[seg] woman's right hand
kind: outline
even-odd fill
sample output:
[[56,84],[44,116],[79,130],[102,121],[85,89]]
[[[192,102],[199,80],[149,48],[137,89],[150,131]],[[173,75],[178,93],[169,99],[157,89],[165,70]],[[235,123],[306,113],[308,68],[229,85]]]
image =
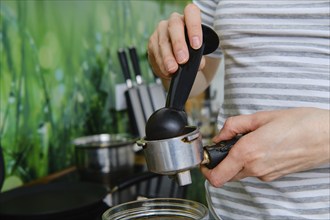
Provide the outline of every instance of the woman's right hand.
[[[185,38],[184,30],[184,26],[186,26],[191,47],[197,49],[201,47],[203,41],[202,37],[201,16],[199,8],[193,4],[188,4],[184,10],[184,15],[173,13],[168,20],[164,20],[159,23],[156,29],[149,39],[148,48],[148,58],[152,69],[157,76],[163,79],[170,79],[172,74],[176,72],[179,64],[183,64],[187,62],[189,58],[189,54]],[[200,68],[201,70],[205,62],[203,57]]]

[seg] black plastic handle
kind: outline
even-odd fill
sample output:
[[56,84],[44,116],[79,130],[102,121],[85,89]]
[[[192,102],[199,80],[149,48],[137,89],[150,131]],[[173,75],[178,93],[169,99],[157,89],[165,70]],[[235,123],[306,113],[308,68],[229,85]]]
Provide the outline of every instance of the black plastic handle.
[[205,150],[208,155],[208,159],[210,161],[206,164],[205,165],[207,168],[212,169],[218,165],[228,154],[230,150],[239,139],[240,137],[238,136],[230,140],[224,141],[222,141],[213,145],[207,146],[204,147],[204,152]]
[[219,45],[219,38],[217,34],[209,26],[202,25],[203,39],[203,43],[201,47],[197,50],[193,49],[190,45],[189,39],[186,27],[185,28],[185,37],[189,53],[189,60],[184,64],[179,66],[177,71],[172,78],[166,101],[166,107],[176,109],[180,111],[184,110],[184,106],[188,98],[196,77],[203,54],[204,55],[211,53],[217,49]]
[[136,49],[135,47],[130,47],[129,50],[130,57],[132,62],[133,68],[136,76],[140,76],[142,75],[141,73],[141,69],[139,64],[139,60]]
[[198,71],[199,67],[203,54],[205,43],[200,48],[196,50],[191,48],[188,37],[186,28],[185,30],[186,40],[188,48],[189,54],[189,60],[184,64],[179,66],[177,71],[172,78],[166,101],[166,107],[176,109],[180,111],[183,111],[186,102],[188,98],[194,82]]
[[131,77],[129,67],[128,61],[126,53],[124,49],[119,49],[117,53],[118,54],[118,58],[120,62],[121,67],[124,77],[126,81],[126,82],[131,80]]

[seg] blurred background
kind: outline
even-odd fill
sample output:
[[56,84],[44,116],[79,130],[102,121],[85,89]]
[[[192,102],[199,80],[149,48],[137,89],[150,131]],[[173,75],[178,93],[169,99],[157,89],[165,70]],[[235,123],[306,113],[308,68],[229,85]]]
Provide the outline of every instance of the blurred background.
[[6,165],[6,179],[15,176],[16,181],[27,182],[69,166],[73,163],[73,151],[72,140],[78,136],[102,133],[129,133],[129,127],[128,118],[126,110],[116,111],[115,106],[115,85],[124,82],[117,56],[117,50],[124,47],[135,46],[139,55],[143,77],[147,81],[152,81],[153,77],[148,65],[146,57],[146,47],[148,39],[159,21],[167,17],[174,11],[181,11],[187,1],[180,0],[154,1],[141,0],[133,1],[70,1],[62,0],[50,1],[28,0],[24,1],[2,0],[0,4],[0,39],[1,67],[0,98],[0,137]]
[[[1,56],[0,63],[1,70],[0,77],[0,143],[3,150],[5,165],[5,182],[2,192],[15,187],[63,169],[74,164],[74,147],[72,143],[73,139],[81,136],[105,133],[118,133],[130,135],[130,123],[126,109],[116,109],[116,101],[115,86],[125,82],[117,56],[117,49],[134,46],[137,50],[143,77],[147,83],[154,81],[154,77],[149,67],[146,56],[146,48],[149,37],[159,21],[166,18],[174,11],[180,12],[189,1],[183,0],[133,0],[111,0],[107,1],[99,0],[58,0],[54,1],[38,0],[0,0],[0,52]],[[202,104],[197,100],[189,103],[192,118],[199,118]],[[214,97],[214,88],[210,93]]]

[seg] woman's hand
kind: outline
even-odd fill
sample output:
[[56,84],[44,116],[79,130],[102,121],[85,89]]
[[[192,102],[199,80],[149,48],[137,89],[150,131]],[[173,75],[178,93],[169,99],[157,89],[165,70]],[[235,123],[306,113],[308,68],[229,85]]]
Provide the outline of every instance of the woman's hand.
[[[186,63],[189,58],[189,54],[185,39],[184,28],[186,24],[190,43],[192,48],[197,49],[202,45],[203,40],[202,40],[201,17],[199,8],[193,4],[188,4],[184,10],[184,15],[173,13],[168,20],[161,21],[149,40],[148,47],[148,57],[151,67],[156,75],[164,79],[170,79],[171,74],[175,73],[178,68],[178,65]],[[202,58],[201,67],[204,65],[205,61]]]
[[265,181],[271,181],[281,177],[287,174],[306,170],[314,168],[324,164],[329,163],[329,149],[330,135],[329,131],[330,111],[313,108],[295,108],[284,110],[259,112],[251,115],[242,115],[228,118],[218,135],[212,141],[217,142],[230,139],[239,134],[245,134],[233,147],[227,156],[218,166],[211,170],[208,169],[203,165],[200,170],[213,186],[218,187],[229,181],[242,179],[246,177],[253,176]]

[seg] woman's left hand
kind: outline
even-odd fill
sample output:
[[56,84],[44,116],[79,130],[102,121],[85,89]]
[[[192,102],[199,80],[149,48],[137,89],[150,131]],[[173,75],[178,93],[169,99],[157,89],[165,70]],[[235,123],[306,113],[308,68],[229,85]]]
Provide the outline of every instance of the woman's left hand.
[[241,115],[228,118],[220,132],[212,141],[217,142],[230,139],[239,134],[245,134],[232,148],[226,158],[218,165],[213,169],[209,169],[201,165],[201,170],[203,174],[213,186],[218,187],[229,181],[236,180],[251,176],[257,177],[263,181],[272,181],[287,174],[311,169],[329,163],[330,147],[329,148],[330,137],[329,126],[330,116],[330,111],[314,108],[294,108],[290,109],[273,111],[264,111],[249,115]]

